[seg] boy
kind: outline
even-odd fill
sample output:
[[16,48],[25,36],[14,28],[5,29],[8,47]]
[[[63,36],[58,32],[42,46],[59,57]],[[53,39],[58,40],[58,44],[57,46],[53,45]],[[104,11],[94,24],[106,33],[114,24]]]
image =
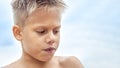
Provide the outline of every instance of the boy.
[[15,62],[9,65],[5,66],[5,68],[83,68],[82,64],[81,64],[77,58],[73,57],[67,57],[53,56],[58,47],[59,43],[60,35],[60,31],[61,23],[60,25],[61,18],[61,14],[65,7],[65,3],[60,0],[13,0],[12,3],[13,10],[14,14],[14,18],[15,24],[13,27],[13,33],[16,39],[21,42],[23,53],[21,58]]

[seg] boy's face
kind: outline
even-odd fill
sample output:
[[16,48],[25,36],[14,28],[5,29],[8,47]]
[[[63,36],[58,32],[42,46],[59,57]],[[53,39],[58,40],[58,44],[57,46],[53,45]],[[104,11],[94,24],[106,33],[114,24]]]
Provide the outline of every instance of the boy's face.
[[60,25],[61,27],[60,22],[60,18],[61,18],[59,14],[55,12],[45,13],[45,11],[41,11],[37,10],[31,14],[26,21],[26,23],[24,27],[20,32],[20,38],[19,40],[21,41],[23,49],[23,54],[26,56],[28,56],[36,59],[40,61],[47,61],[51,59],[55,52],[58,47],[60,38]]

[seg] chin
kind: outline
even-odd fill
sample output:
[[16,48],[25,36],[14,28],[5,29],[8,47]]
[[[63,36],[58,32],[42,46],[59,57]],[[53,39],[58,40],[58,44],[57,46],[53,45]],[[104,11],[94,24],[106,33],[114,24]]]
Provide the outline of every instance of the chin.
[[50,61],[53,57],[54,56],[47,56],[45,57],[44,57],[40,59],[38,59],[39,61],[44,62]]

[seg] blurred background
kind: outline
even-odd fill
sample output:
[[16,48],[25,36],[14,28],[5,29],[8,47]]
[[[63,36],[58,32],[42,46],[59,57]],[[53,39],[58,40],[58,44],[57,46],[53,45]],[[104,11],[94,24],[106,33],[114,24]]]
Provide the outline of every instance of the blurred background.
[[[66,10],[63,14],[62,22],[61,37],[61,42],[58,50],[55,55],[68,56],[74,56],[78,57],[84,66],[86,68],[120,68],[120,0],[64,0],[68,6]],[[8,64],[20,58],[22,52],[21,47],[19,42],[14,39],[12,32],[12,27],[13,23],[12,10],[10,4],[11,0],[0,0],[0,67]]]

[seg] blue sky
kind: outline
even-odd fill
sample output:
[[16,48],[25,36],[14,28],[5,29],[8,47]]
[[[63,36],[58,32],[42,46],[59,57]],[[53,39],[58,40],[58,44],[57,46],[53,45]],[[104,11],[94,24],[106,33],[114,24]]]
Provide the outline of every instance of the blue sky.
[[[77,0],[71,1],[73,0],[65,0],[68,6],[66,11],[64,12],[62,22],[61,37],[61,41],[60,46],[56,54],[57,55],[67,56],[72,55],[78,57],[85,67],[86,68],[120,68],[120,44],[120,4],[120,0]],[[7,64],[19,58],[21,54],[21,50],[18,42],[14,40],[11,29],[13,21],[12,18],[12,11],[10,5],[10,1],[12,0],[0,0],[0,34],[1,32],[0,39],[0,66]],[[9,55],[9,59],[8,57]]]

